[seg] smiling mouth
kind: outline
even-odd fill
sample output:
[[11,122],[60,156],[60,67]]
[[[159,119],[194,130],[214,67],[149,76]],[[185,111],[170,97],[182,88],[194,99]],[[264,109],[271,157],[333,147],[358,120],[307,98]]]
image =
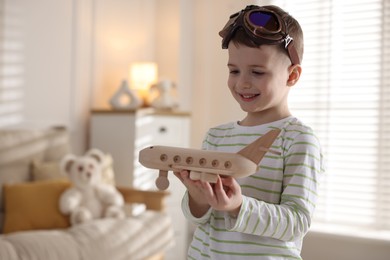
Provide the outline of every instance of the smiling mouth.
[[259,94],[239,94],[239,95],[242,99],[246,101],[250,101],[254,99],[259,96],[261,95]]

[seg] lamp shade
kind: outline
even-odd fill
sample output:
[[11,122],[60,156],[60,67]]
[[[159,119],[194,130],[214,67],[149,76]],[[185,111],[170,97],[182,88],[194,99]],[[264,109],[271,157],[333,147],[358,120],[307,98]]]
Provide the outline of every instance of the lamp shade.
[[137,63],[133,63],[130,68],[130,76],[131,88],[142,91],[147,91],[150,87],[153,84],[157,82],[157,64],[153,62],[141,62]]

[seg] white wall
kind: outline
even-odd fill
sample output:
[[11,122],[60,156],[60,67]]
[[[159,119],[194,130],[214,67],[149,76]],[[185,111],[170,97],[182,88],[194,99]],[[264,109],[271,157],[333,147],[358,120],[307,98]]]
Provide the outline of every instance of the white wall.
[[[2,62],[1,70],[3,75],[0,87],[0,91],[2,103],[0,107],[1,117],[8,119],[2,121],[2,126],[14,123],[37,127],[59,124],[68,126],[72,136],[72,145],[75,151],[80,151],[85,148],[86,140],[86,120],[87,110],[90,106],[90,86],[89,82],[90,74],[90,42],[91,12],[92,0],[68,1],[55,2],[48,0],[29,1],[25,0],[4,0],[2,8],[3,32],[2,53]],[[18,105],[19,101],[22,105]]]
[[208,128],[230,121],[239,120],[243,118],[243,114],[238,105],[232,97],[227,87],[227,79],[228,75],[227,62],[227,51],[221,49],[221,39],[218,33],[223,27],[231,14],[241,9],[244,5],[256,2],[256,1],[231,1],[222,0],[210,1],[202,0],[196,2],[194,10],[194,22],[196,26],[194,28],[194,42],[193,47],[194,57],[193,81],[194,83],[192,99],[192,108],[196,113],[193,114],[193,126],[192,145],[195,147],[200,147],[204,135]]
[[93,59],[92,63],[93,69],[92,79],[93,89],[93,107],[109,107],[108,102],[111,97],[119,87],[123,79],[128,79],[129,67],[132,62],[139,61],[155,61],[156,55],[155,40],[156,42],[155,15],[155,0],[116,0],[112,1],[100,0],[95,0],[93,12],[94,17],[93,38],[92,44],[93,52]]
[[[172,80],[177,83],[181,102],[181,109],[190,110],[191,106],[190,94],[191,85],[187,84],[189,76],[187,67],[191,66],[193,54],[189,51],[186,43],[190,40],[185,35],[192,37],[191,30],[183,27],[181,21],[191,24],[191,11],[192,1],[178,0],[166,0],[162,1],[150,0],[117,0],[113,1],[95,0],[94,12],[93,68],[93,107],[107,107],[109,99],[119,86],[122,79],[128,77],[128,70],[131,63],[141,61],[154,61],[158,63],[159,77]],[[182,20],[182,9],[190,13]]]
[[46,121],[70,122],[68,104],[72,102],[71,80],[72,62],[72,24],[70,19],[73,15],[73,5],[72,1],[63,1],[59,4],[53,1],[48,0],[34,1],[27,1],[17,0],[21,5],[22,11],[24,15],[22,23],[25,47],[25,103],[24,117],[30,121]]

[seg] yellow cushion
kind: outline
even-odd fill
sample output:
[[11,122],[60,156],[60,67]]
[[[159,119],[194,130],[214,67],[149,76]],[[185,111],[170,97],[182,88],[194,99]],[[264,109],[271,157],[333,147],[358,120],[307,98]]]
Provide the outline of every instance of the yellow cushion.
[[67,216],[62,215],[59,209],[59,200],[60,196],[70,185],[70,183],[66,181],[38,181],[38,182],[4,185],[5,222],[3,232],[8,233],[17,231],[43,229],[48,229],[65,228],[70,226],[69,219]]

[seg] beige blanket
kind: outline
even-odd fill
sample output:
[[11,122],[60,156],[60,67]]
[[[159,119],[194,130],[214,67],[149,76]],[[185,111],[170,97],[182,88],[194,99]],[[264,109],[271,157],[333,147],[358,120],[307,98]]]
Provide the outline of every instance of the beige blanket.
[[0,260],[39,260],[43,259],[58,260],[87,260],[91,259],[96,260],[100,260],[145,259],[170,247],[173,243],[173,233],[170,219],[166,214],[152,211],[147,211],[136,217],[121,220],[109,219],[96,220],[64,230],[47,230],[28,232],[18,232],[0,236]]

